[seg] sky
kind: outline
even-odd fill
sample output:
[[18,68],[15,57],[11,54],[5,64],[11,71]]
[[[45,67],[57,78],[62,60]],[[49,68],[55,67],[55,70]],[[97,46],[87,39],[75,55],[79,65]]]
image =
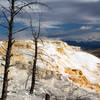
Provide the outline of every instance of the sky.
[[[66,41],[68,40],[73,41],[100,41],[100,0],[38,0],[38,1],[46,4],[50,8],[48,8],[44,6],[36,5],[32,5],[32,9],[29,9],[27,6],[24,10],[28,12],[28,13],[23,12],[23,13],[16,16],[15,21],[14,30],[19,29],[23,27],[27,26],[30,24],[30,20],[28,16],[30,14],[32,17],[33,24],[34,26],[34,30],[37,31],[38,21],[39,17],[38,14],[41,13],[41,37],[48,38],[58,39]],[[26,30],[13,36],[16,37],[16,39],[29,39],[33,36],[31,36],[31,32],[30,30]],[[7,30],[0,27],[0,40],[3,39],[7,39],[7,34],[8,36]],[[9,3],[6,1],[8,0],[0,0],[0,5],[7,7],[9,6]],[[27,2],[31,2],[32,0],[19,0],[16,4],[16,5],[20,5],[21,3],[20,1],[23,1]],[[7,23],[0,21],[1,24],[7,25]],[[0,13],[0,16],[2,20],[2,13]],[[37,0],[33,0],[34,1],[36,1]],[[2,10],[1,8],[0,12]],[[8,16],[9,18],[9,15]]]

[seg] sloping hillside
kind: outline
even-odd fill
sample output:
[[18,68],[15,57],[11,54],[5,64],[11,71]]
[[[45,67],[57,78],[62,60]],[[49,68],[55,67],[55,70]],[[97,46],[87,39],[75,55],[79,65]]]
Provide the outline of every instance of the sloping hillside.
[[98,49],[88,50],[88,52],[100,58],[100,48],[96,48]]
[[[80,47],[71,46],[63,42],[59,41],[52,41],[46,40],[42,42],[40,41],[39,40],[38,47],[38,58],[37,67],[42,70],[38,72],[38,77],[40,77],[40,79],[44,78],[50,80],[46,81],[46,80],[39,83],[38,88],[39,86],[42,87],[38,90],[37,90],[39,93],[48,90],[51,94],[60,95],[61,93],[61,96],[66,94],[68,90],[67,91],[65,87],[62,86],[67,83],[69,82],[69,84],[72,83],[74,87],[80,88],[80,87],[86,90],[93,92],[97,94],[100,94],[100,59],[88,53],[82,51]],[[10,83],[9,91],[22,91],[19,89],[22,89],[25,93],[25,89],[22,84],[26,85],[25,84],[26,81],[28,76],[31,75],[32,59],[34,52],[34,43],[30,40],[25,40],[27,41],[21,40],[19,40],[14,44],[12,52],[14,56],[12,57],[11,64],[14,65],[14,66],[10,68],[9,76],[12,80]],[[7,44],[7,42],[5,41],[1,41],[0,44],[0,59],[2,59],[2,56],[5,55],[5,50],[2,48],[6,48]],[[0,74],[3,78],[3,67],[1,63],[5,63],[1,60],[0,66]],[[60,88],[57,85],[56,89],[54,84],[58,85],[56,84],[58,83],[59,85],[62,84]],[[30,79],[28,85],[27,89],[31,88],[30,87]],[[56,81],[52,78],[54,78],[55,78],[63,81]],[[55,76],[61,76],[65,79],[59,78]],[[65,90],[60,89],[63,87],[64,89]],[[58,90],[56,93],[55,91],[58,89]],[[66,99],[62,99],[60,100],[64,100]],[[57,74],[52,74],[55,73]],[[35,93],[38,94],[37,92]],[[54,91],[53,89],[54,87]]]

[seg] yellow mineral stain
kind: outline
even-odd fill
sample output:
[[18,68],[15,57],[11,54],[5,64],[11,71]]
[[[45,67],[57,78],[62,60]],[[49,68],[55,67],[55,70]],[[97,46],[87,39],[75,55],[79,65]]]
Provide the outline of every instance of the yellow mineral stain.
[[[72,69],[68,67],[66,68],[65,69],[65,73],[69,74],[69,79],[76,83],[78,83],[82,85],[84,87],[92,89],[97,91],[98,92],[100,92],[100,85],[98,84],[94,84],[89,82],[87,78],[83,75],[82,71],[77,69]],[[100,93],[99,93],[99,94],[100,94]]]
[[15,43],[13,46],[13,48],[26,49],[32,49],[31,44],[25,43]]
[[55,66],[56,73],[57,71],[59,74],[59,66]]
[[66,55],[66,53],[63,48],[57,48],[57,51],[61,54]]

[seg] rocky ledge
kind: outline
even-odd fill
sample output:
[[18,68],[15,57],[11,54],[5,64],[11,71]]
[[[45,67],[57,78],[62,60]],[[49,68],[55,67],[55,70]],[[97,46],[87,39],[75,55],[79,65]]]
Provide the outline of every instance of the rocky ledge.
[[[74,84],[70,81],[69,81],[67,77],[63,76],[63,75],[56,72],[44,69],[38,68],[36,74],[36,84],[35,88],[34,93],[33,95],[30,95],[29,92],[31,80],[31,69],[27,70],[23,68],[23,70],[21,67],[19,68],[15,66],[15,67],[10,69],[9,78],[10,78],[8,90],[8,96],[7,100],[38,100],[44,100],[46,92],[47,93],[50,95],[51,99],[52,100],[98,100],[100,99],[99,95],[98,95],[92,91],[92,92],[90,91],[77,86],[78,85]],[[0,91],[2,88],[2,81],[3,73],[0,73]],[[4,71],[3,70],[3,66],[1,69],[0,67],[0,72]],[[0,93],[1,95],[1,90]]]

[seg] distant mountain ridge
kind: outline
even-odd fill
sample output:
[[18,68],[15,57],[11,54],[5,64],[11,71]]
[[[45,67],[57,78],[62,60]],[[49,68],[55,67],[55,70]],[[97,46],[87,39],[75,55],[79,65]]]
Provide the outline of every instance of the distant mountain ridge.
[[79,46],[83,49],[86,50],[88,50],[100,48],[100,41],[64,41],[70,45]]

